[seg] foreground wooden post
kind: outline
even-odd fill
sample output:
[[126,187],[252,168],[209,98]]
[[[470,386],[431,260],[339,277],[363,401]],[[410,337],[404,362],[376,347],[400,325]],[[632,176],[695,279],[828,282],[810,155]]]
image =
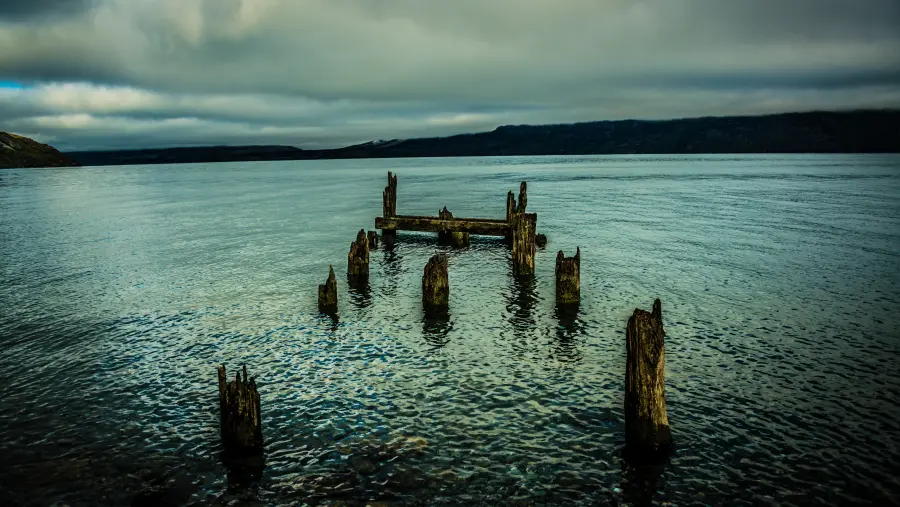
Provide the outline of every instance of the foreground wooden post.
[[627,354],[625,396],[625,416],[626,446],[640,455],[652,455],[668,449],[672,442],[667,416],[664,386],[664,332],[661,313],[661,301],[656,299],[651,313],[637,308],[627,323],[626,338]]
[[367,236],[369,249],[372,250],[378,249],[379,243],[377,232],[373,230],[369,230]]
[[256,387],[255,380],[251,377],[248,382],[246,366],[243,366],[243,380],[239,372],[234,381],[228,382],[225,365],[219,365],[218,370],[218,379],[220,410],[220,428],[222,441],[227,451],[234,453],[250,453],[260,451],[263,443],[261,427],[260,404],[260,396]]
[[516,213],[513,217],[511,225],[512,235],[512,254],[514,273],[518,276],[534,274],[534,259],[536,250],[535,241],[536,219],[536,214],[530,213]]
[[[397,192],[397,176],[388,171],[388,184],[385,188],[383,194],[383,217],[388,218],[397,216],[396,206]],[[382,230],[382,239],[386,248],[391,249],[395,243],[396,235],[396,230]]]
[[431,257],[424,269],[422,282],[423,300],[423,307],[427,310],[425,311],[445,308],[449,305],[448,260],[446,254],[438,254]]
[[325,284],[318,286],[318,305],[320,313],[333,313],[337,311],[337,292],[336,279],[332,265],[329,266],[329,275]]
[[348,254],[348,275],[354,277],[364,278],[369,276],[369,244],[365,230],[361,229],[357,234],[356,241],[352,242],[350,246],[350,250]]
[[[448,231],[442,231],[438,233],[439,243],[452,246],[455,248],[464,248],[469,246],[470,241],[468,232]],[[438,218],[442,220],[451,220],[454,218],[452,213],[445,207],[440,211],[438,213]]]
[[576,256],[570,258],[566,258],[562,250],[558,252],[556,260],[556,303],[562,305],[577,305],[580,301],[580,248],[576,248]]

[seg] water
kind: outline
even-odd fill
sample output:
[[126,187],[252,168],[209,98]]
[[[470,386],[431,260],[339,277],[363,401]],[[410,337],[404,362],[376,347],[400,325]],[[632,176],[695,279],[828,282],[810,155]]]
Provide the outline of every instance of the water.
[[[286,505],[380,500],[398,504],[683,505],[891,504],[900,497],[900,325],[895,317],[900,303],[900,156],[568,157],[315,161],[0,171],[0,372],[0,503],[7,505],[127,505],[136,498],[153,504]],[[349,291],[344,274],[349,243],[360,228],[372,229],[389,168],[399,173],[398,208],[402,214],[434,214],[445,205],[457,216],[505,216],[505,193],[529,181],[529,207],[551,243],[537,254],[534,283],[513,281],[507,250],[499,240],[474,238],[470,250],[450,252],[451,315],[446,320],[425,319],[420,308],[421,272],[429,256],[441,249],[430,234],[402,234],[394,252],[374,251],[369,289]],[[649,309],[656,296],[664,302],[667,406],[677,450],[665,466],[634,468],[623,461],[624,324],[635,307]],[[225,362],[233,372],[244,361],[260,385],[266,451],[264,468],[230,469],[220,458],[215,365]],[[582,247],[582,307],[577,319],[557,319],[553,302],[555,253],[561,249],[570,255]],[[336,322],[316,312],[316,287],[325,280],[331,262],[339,276],[340,317]]]

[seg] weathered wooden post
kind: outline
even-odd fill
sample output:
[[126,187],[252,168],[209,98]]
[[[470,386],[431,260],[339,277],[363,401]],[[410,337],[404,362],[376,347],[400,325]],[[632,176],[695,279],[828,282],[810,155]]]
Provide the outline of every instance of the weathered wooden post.
[[660,299],[655,299],[651,313],[637,308],[627,323],[626,338],[627,354],[625,396],[625,415],[626,447],[640,455],[653,455],[668,450],[672,442],[667,416],[664,386],[664,330],[662,320]]
[[260,397],[253,377],[248,380],[247,375],[246,365],[243,366],[243,380],[239,371],[234,381],[228,382],[225,365],[219,365],[218,370],[218,379],[220,410],[220,428],[222,440],[227,452],[239,454],[251,453],[261,451],[263,442],[261,427]]
[[[449,231],[445,230],[438,233],[439,243],[452,246],[455,248],[464,248],[469,246],[469,233],[465,232]],[[442,220],[453,220],[453,214],[445,207],[438,212],[438,218]]]
[[352,242],[348,254],[348,275],[352,277],[363,278],[367,278],[369,274],[369,244],[365,230],[361,229],[357,234],[356,241]]
[[379,243],[377,232],[373,230],[369,230],[367,235],[369,250],[374,250],[378,249]]
[[423,306],[426,311],[433,310],[439,310],[448,306],[449,300],[448,261],[446,254],[436,254],[430,258],[424,269],[422,282],[423,300]]
[[527,183],[521,181],[518,201],[518,205],[516,209],[516,213],[525,213],[527,205]]
[[511,221],[512,217],[516,212],[516,202],[513,191],[509,191],[507,195],[506,217],[506,221],[509,222]]
[[338,304],[337,301],[337,290],[336,279],[332,264],[329,267],[329,275],[324,285],[318,285],[318,305],[320,313],[336,313]]
[[535,241],[536,219],[536,214],[530,213],[516,213],[513,217],[511,224],[512,236],[512,254],[514,273],[519,276],[534,274],[534,259],[536,250]]
[[535,242],[537,247],[544,248],[547,244],[547,239],[546,235],[542,234],[536,234],[536,238]]
[[555,271],[556,277],[556,303],[562,305],[577,305],[580,301],[580,248],[576,248],[576,256],[567,259],[561,249],[557,254]]
[[[383,194],[383,217],[388,218],[397,216],[396,206],[397,192],[397,176],[388,171],[388,184],[385,188]],[[396,235],[396,230],[382,230],[382,240],[386,248],[391,249],[395,243]]]

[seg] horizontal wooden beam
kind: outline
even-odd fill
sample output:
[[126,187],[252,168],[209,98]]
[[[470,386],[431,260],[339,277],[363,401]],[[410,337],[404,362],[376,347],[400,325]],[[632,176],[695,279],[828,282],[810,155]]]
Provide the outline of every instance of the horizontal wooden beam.
[[375,222],[375,227],[384,230],[399,230],[429,232],[467,232],[471,234],[497,236],[505,236],[510,229],[509,224],[504,220],[458,218],[443,220],[435,217],[415,216],[395,216],[393,217],[376,217]]

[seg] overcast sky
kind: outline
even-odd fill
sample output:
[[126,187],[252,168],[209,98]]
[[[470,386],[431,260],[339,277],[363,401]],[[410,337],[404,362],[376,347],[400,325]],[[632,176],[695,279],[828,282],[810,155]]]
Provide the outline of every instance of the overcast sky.
[[813,110],[900,107],[900,0],[1,0],[0,4],[0,130],[19,133],[66,150],[228,144],[285,144],[308,148],[333,147],[371,140],[439,135],[488,130],[504,124],[533,124],[633,118],[661,118]]

